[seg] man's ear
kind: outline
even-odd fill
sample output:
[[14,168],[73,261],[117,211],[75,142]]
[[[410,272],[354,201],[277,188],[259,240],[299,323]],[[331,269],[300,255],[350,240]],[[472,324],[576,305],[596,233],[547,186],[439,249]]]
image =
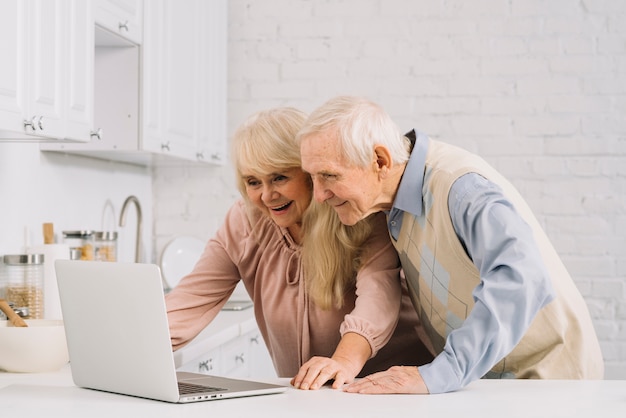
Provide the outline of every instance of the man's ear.
[[384,177],[388,174],[392,167],[393,161],[390,153],[387,147],[380,145],[375,145],[374,151],[376,158],[376,168],[380,175]]

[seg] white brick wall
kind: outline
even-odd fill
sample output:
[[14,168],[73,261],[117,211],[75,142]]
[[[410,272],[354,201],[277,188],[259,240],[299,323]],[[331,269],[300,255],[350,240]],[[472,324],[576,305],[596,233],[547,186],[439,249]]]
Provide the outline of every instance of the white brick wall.
[[[626,378],[626,117],[626,0],[395,0],[232,0],[229,5],[229,133],[253,111],[278,105],[291,105],[309,111],[336,94],[365,95],[384,105],[403,129],[419,128],[434,137],[480,153],[520,188],[546,229],[589,305],[604,352],[607,378]],[[156,260],[165,244],[175,235],[186,234],[206,239],[214,233],[230,204],[237,198],[230,166],[218,168],[159,168],[154,173]]]

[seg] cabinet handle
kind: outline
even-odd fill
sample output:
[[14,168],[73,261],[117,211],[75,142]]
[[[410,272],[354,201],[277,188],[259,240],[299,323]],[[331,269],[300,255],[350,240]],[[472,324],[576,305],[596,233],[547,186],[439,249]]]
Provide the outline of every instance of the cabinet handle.
[[30,121],[25,119],[23,121],[24,128],[30,127],[31,132],[34,132],[36,129],[35,120],[37,117],[38,116],[33,116]]
[[196,158],[199,160],[203,160],[204,158],[204,153],[202,152],[197,152],[196,154]]
[[24,128],[30,127],[31,131],[31,132],[35,132],[37,129],[42,130],[44,129],[42,121],[43,117],[39,116],[33,116],[30,121],[28,120],[23,120]]
[[99,128],[95,131],[91,131],[90,133],[90,137],[94,137],[98,140],[101,140],[102,138],[102,130],[103,129]]
[[211,155],[211,159],[215,161],[221,161],[221,155],[218,153],[216,153]]
[[126,22],[119,22],[118,27],[118,28],[120,31],[125,30],[127,32],[129,31],[128,22],[128,20],[124,21]]
[[165,142],[167,143],[162,143],[161,146],[161,150],[165,150],[169,151],[170,150],[169,143],[170,142]]
[[235,356],[235,361],[238,362],[245,363],[245,358],[244,353],[242,353],[240,354]]
[[258,335],[250,338],[250,342],[255,344],[259,344],[259,337]]

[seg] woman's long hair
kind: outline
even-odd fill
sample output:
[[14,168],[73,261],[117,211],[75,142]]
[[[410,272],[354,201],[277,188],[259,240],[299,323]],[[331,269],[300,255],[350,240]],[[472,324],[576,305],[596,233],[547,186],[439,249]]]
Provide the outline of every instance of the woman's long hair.
[[335,210],[326,203],[318,203],[313,200],[306,212],[303,221],[302,263],[305,272],[306,288],[310,296],[318,306],[324,309],[339,308],[343,306],[345,293],[352,287],[356,279],[356,273],[364,262],[363,257],[362,246],[372,231],[369,218],[363,220],[352,226],[342,224]]

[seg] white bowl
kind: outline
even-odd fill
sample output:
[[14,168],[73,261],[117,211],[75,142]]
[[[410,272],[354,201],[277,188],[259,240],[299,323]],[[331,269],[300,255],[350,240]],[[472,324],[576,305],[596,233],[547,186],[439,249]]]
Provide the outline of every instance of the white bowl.
[[56,371],[69,361],[64,325],[62,320],[24,320],[29,327],[20,327],[8,326],[8,321],[0,321],[0,369],[9,372],[23,372],[27,373]]

